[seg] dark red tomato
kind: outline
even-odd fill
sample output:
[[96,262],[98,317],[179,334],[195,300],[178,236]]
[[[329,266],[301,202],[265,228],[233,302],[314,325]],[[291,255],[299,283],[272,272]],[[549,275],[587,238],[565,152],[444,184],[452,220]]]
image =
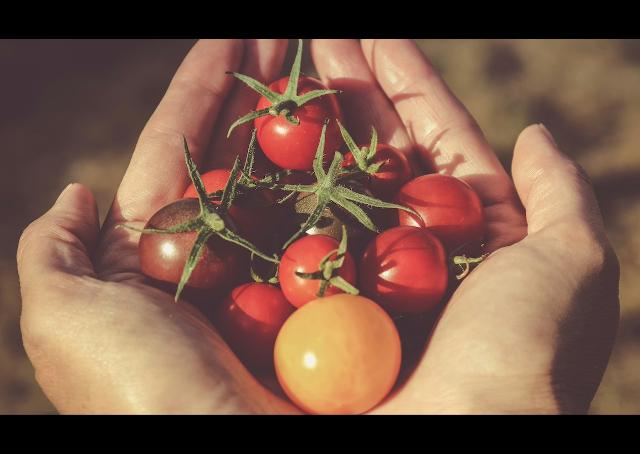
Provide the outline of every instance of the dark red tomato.
[[[283,169],[311,170],[318,145],[324,120],[328,118],[331,120],[327,128],[324,151],[325,155],[325,162],[330,162],[335,152],[342,145],[342,138],[335,119],[342,120],[339,106],[336,95],[328,94],[310,101],[292,112],[299,120],[299,125],[294,125],[282,116],[267,115],[256,119],[257,139],[265,155],[274,163]],[[312,78],[301,76],[298,83],[298,95],[314,90],[321,89],[328,89],[319,81]],[[285,77],[273,83],[268,88],[275,92],[283,93],[286,89],[289,78]],[[272,104],[266,97],[261,97],[257,105],[258,110],[268,108]]]
[[474,250],[479,246],[483,239],[485,228],[485,218],[481,200],[469,184],[455,177],[437,174],[428,174],[416,178],[408,182],[401,188],[396,197],[396,203],[413,208],[420,216],[419,218],[405,211],[398,210],[398,220],[400,225],[425,227],[440,239],[449,253],[464,245],[466,250]]
[[[337,250],[339,242],[335,239],[327,235],[308,235],[292,243],[286,250],[280,262],[278,276],[281,288],[288,301],[298,308],[317,298],[317,294],[319,290],[321,281],[307,279],[297,276],[295,272],[310,273],[317,272],[321,261],[331,250]],[[355,262],[348,251],[342,266],[336,274],[355,286],[356,278]],[[329,296],[344,292],[339,289],[329,284],[323,296]],[[335,253],[330,259],[336,259]]]
[[[173,234],[142,234],[138,246],[141,269],[144,274],[154,279],[175,284],[179,283],[185,264],[197,236],[196,232]],[[232,285],[242,277],[242,273],[247,274],[248,252],[242,248],[213,235],[208,241],[203,249],[201,258],[186,285],[193,288],[207,289],[223,287]],[[153,215],[147,223],[145,228],[165,229],[194,218],[199,214],[199,205],[197,199],[181,199],[162,208]]]
[[274,286],[262,283],[248,283],[236,287],[216,309],[214,319],[216,325],[224,339],[243,362],[251,368],[267,368],[273,365],[274,346],[276,338],[281,327],[295,309],[287,300],[280,289]]
[[[273,216],[275,197],[272,190],[256,190],[246,194],[238,195],[229,210],[229,214],[237,226],[239,234],[259,246],[264,246],[266,240],[275,228],[275,220],[278,216]],[[216,169],[200,175],[208,194],[219,191],[224,189],[231,173],[229,169]],[[192,182],[184,193],[183,198],[198,198],[195,187]]]
[[393,315],[431,312],[441,301],[447,288],[448,278],[447,256],[441,242],[435,236],[425,229],[416,227],[400,226],[385,231],[375,237],[364,252],[360,265],[358,277],[362,293],[377,302]]
[[[391,200],[399,189],[403,185],[412,178],[413,174],[409,161],[405,155],[397,149],[387,144],[378,144],[376,153],[372,163],[384,162],[379,171],[371,175],[369,187],[373,195],[384,200]],[[348,152],[345,156],[343,163],[343,167],[356,166],[356,162],[351,152]]]

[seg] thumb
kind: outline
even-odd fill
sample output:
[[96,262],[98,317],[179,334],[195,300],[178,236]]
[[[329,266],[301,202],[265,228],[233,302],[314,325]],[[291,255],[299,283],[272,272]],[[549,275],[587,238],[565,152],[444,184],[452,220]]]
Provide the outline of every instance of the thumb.
[[22,290],[39,282],[52,282],[57,272],[77,275],[94,275],[94,270],[90,257],[96,242],[99,230],[99,220],[96,202],[90,190],[81,184],[73,183],[67,186],[60,195],[51,209],[25,229],[19,241],[17,255],[18,269]]
[[517,192],[525,208],[529,235],[547,227],[562,223],[589,226],[599,233],[604,230],[602,218],[592,186],[584,170],[572,159],[560,152],[555,141],[549,131],[541,124],[527,127],[520,135],[515,146],[512,168],[512,173]]

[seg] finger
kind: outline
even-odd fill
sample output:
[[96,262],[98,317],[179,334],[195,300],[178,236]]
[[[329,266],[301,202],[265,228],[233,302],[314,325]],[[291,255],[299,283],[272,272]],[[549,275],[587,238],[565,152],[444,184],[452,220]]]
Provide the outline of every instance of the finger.
[[50,210],[27,227],[20,238],[17,253],[17,261],[22,293],[42,284],[55,284],[58,276],[65,274],[81,276],[95,276],[94,269],[90,258],[95,246],[99,230],[99,219],[97,207],[94,197],[90,190],[81,184],[71,184],[66,187]]
[[187,184],[188,176],[184,161],[182,135],[186,137],[194,159],[200,164],[219,111],[225,97],[233,82],[224,72],[228,70],[236,70],[242,57],[243,40],[203,40],[195,44],[178,69],[166,93],[142,132],[125,175],[117,192],[114,203],[105,223],[107,227],[124,221],[145,220],[160,207],[180,197]]
[[510,198],[512,194],[512,183],[487,142],[474,119],[450,90],[434,68],[415,44],[409,40],[363,40],[362,45],[365,56],[383,90],[390,99],[425,161],[439,172],[447,173],[466,180],[471,184],[485,202],[490,204]]
[[554,224],[565,223],[582,223],[603,231],[603,222],[592,186],[584,170],[572,159],[560,152],[552,136],[543,125],[531,125],[521,133],[515,146],[512,168],[512,172],[517,192],[526,210],[529,234],[534,233]]
[[[250,111],[255,109],[260,95],[239,81],[235,81],[222,109],[220,117],[216,124],[214,135],[207,158],[205,169],[231,167],[236,155],[245,156],[253,123],[244,124],[236,128],[227,140],[227,132],[233,122]],[[268,85],[279,76],[287,49],[287,40],[277,39],[246,39],[244,46],[244,56],[240,72]]]
[[400,119],[391,103],[378,84],[364,56],[362,49],[357,40],[351,39],[316,39],[311,41],[311,53],[316,68],[323,82],[331,88],[344,91],[339,96],[340,104],[344,114],[347,128],[358,144],[366,144],[370,138],[371,132],[371,126],[375,126],[381,141],[392,145],[406,153],[411,151],[411,142]]

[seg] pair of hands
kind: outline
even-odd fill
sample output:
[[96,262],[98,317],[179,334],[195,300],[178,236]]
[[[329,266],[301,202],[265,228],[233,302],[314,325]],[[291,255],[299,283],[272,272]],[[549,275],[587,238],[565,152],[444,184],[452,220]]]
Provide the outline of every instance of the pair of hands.
[[[407,40],[313,40],[311,55],[322,80],[331,87],[346,90],[340,97],[348,126],[363,141],[374,124],[382,140],[424,159],[440,172],[455,166],[452,174],[470,183],[484,202],[490,256],[462,282],[437,322],[427,348],[410,378],[372,413],[586,413],[599,384],[610,354],[618,324],[618,262],[606,236],[592,187],[578,165],[559,151],[552,137],[542,125],[529,126],[519,136],[514,151],[511,180],[472,118],[413,42]],[[200,168],[230,165],[238,150],[246,149],[250,126],[239,128],[228,141],[225,136],[229,123],[256,106],[257,95],[224,73],[238,71],[269,82],[279,75],[288,42],[281,40],[216,40],[198,42],[183,61],[158,107],[143,130],[104,225],[100,228],[96,203],[89,189],[79,184],[68,185],[50,210],[25,229],[18,246],[18,264],[23,302],[21,323],[24,345],[36,371],[36,379],[60,413],[294,413],[298,410],[260,384],[242,365],[202,315],[186,303],[173,303],[173,296],[144,284],[137,256],[138,233],[114,227],[121,222],[140,227],[160,207],[180,197],[189,180],[183,161],[181,136],[185,134]]]

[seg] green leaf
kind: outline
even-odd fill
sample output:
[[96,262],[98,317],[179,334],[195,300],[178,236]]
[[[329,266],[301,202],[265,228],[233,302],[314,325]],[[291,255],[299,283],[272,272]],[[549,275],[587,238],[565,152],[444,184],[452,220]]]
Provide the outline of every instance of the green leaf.
[[226,73],[232,75],[243,82],[252,89],[269,100],[272,104],[276,104],[281,101],[282,95],[279,94],[272,91],[266,86],[258,81],[248,76],[239,73],[233,72],[228,72]]
[[325,138],[327,126],[328,121],[325,121],[323,125],[318,146],[316,152],[313,163],[313,168],[316,178],[319,182],[325,178],[326,174],[323,167],[324,154]]
[[286,109],[282,111],[282,113],[285,117],[286,120],[290,123],[296,126],[300,124],[299,118],[294,115]]
[[282,204],[284,203],[293,197],[298,193],[294,191],[292,191],[284,197],[276,201],[277,204]]
[[329,285],[329,281],[327,280],[322,280],[318,292],[316,296],[319,297],[323,297],[325,293],[327,288]]
[[340,90],[326,89],[320,89],[318,90],[313,90],[306,93],[302,95],[294,97],[294,101],[298,107],[303,105],[310,101],[319,97],[331,94],[338,94],[342,92]]
[[190,153],[187,142],[186,138],[183,134],[183,143],[185,159],[189,175],[198,195],[200,205],[201,213],[203,213],[208,202],[206,190],[199,173]]
[[367,162],[371,162],[377,151],[378,138],[376,129],[372,125],[372,132],[369,149],[366,158]]
[[333,187],[334,187],[336,181],[338,177],[342,170],[341,166],[343,161],[343,157],[341,153],[335,152],[331,163],[327,173],[326,179],[326,183]]
[[285,98],[292,99],[296,95],[300,73],[301,67],[302,54],[303,46],[303,40],[299,38],[298,42],[298,46],[295,57],[289,77],[288,84],[284,96]]
[[274,263],[279,263],[278,259],[267,255],[262,252],[254,245],[250,242],[241,237],[234,232],[226,228],[220,232],[216,232],[219,236],[225,240],[235,244],[248,250],[258,256],[269,262]]
[[284,245],[282,249],[286,249],[290,244],[315,225],[321,217],[322,213],[326,206],[329,202],[329,198],[326,196],[318,193],[316,206],[307,219],[301,228],[288,239]]
[[331,201],[335,203],[353,215],[359,222],[370,230],[377,233],[380,231],[363,209],[354,203],[338,195],[333,195]]
[[385,161],[379,161],[381,162],[374,163],[369,165],[366,170],[366,173],[370,174],[374,174],[378,172],[382,166],[387,162]]
[[239,156],[236,156],[231,172],[224,189],[221,202],[219,208],[222,212],[226,213],[229,209],[236,195],[236,191],[238,182],[238,178],[240,171],[240,161]]
[[333,255],[338,253],[338,250],[336,249],[334,250],[332,250],[325,255],[321,260],[319,265],[319,269],[323,270],[324,269],[326,264],[330,259]]
[[214,232],[204,229],[199,232],[183,269],[183,272],[180,279],[174,299],[177,302],[194,269],[197,265],[203,249],[206,243],[206,242],[213,233]]
[[344,256],[347,250],[348,244],[347,245],[348,240],[348,236],[346,227],[344,224],[340,227],[342,228],[342,233],[341,240],[339,244],[337,252],[337,256],[338,258]]
[[387,202],[362,194],[356,192],[342,186],[335,187],[335,193],[344,198],[355,202],[379,208],[400,209],[411,213],[415,215],[418,215],[413,209],[396,204]]
[[257,132],[256,128],[253,128],[245,160],[242,171],[243,180],[247,180],[251,181],[255,159],[256,137]]
[[352,285],[350,283],[340,276],[335,276],[330,279],[329,282],[334,287],[338,288],[346,293],[353,295],[357,295],[360,293],[358,289]]
[[360,170],[366,170],[367,164],[363,152],[360,150],[351,136],[338,119],[337,121],[342,137],[349,150],[353,155]]
[[270,114],[270,108],[267,108],[256,111],[252,111],[236,120],[230,127],[227,133],[227,138],[229,138],[232,132],[236,127],[240,125],[251,121],[257,118]]

